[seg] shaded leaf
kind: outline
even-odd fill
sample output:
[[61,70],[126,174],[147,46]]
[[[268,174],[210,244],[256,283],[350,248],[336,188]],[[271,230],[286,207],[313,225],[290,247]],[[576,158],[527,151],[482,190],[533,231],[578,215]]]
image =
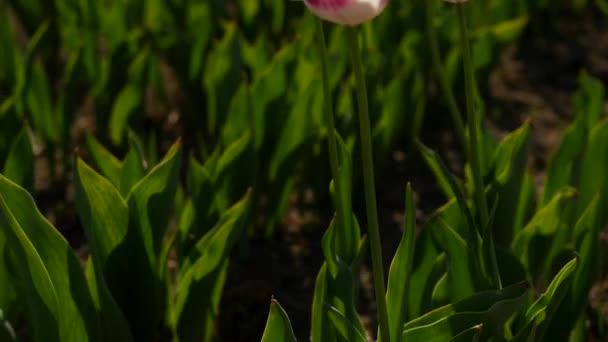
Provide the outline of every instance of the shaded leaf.
[[271,303],[270,310],[263,336],[262,337],[261,342],[295,342],[297,341],[293,332],[289,318],[287,314],[276,300],[272,299]]

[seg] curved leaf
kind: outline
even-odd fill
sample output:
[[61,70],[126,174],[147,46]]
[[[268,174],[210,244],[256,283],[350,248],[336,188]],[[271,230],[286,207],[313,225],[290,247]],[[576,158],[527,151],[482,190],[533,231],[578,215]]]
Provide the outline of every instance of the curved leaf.
[[406,210],[403,235],[390,267],[386,297],[390,334],[390,341],[397,342],[401,340],[402,334],[402,329],[407,317],[407,296],[410,286],[409,286],[413,263],[415,248],[416,220],[415,207],[411,185],[408,183],[406,191]]
[[482,292],[456,303],[434,310],[419,318],[409,322],[404,327],[403,340],[412,341],[448,341],[472,327],[481,323],[484,327],[484,335],[490,336],[501,335],[507,321],[520,309],[527,299],[528,291],[527,287],[520,285],[513,285],[502,290]]
[[276,300],[272,299],[270,310],[263,336],[262,337],[261,342],[295,342],[297,341],[292,329],[288,315]]
[[36,341],[99,341],[101,336],[98,327],[99,319],[80,264],[72,252],[68,243],[61,235],[44,217],[38,210],[31,196],[24,190],[0,174],[0,226],[7,238],[10,248],[15,254],[15,258],[23,284],[26,298],[26,312],[33,336]]

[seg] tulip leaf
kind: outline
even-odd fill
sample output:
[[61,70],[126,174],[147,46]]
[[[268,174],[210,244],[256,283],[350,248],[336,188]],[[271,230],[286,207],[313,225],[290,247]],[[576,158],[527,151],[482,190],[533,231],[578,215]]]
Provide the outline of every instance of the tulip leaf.
[[241,236],[245,227],[245,221],[249,215],[251,202],[251,193],[249,192],[231,208],[223,214],[216,226],[209,231],[196,245],[192,254],[188,260],[186,265],[182,267],[182,274],[177,289],[172,315],[172,324],[176,335],[181,342],[208,340],[213,329],[213,320],[218,313],[219,301],[227,274],[228,258],[233,247]]
[[279,302],[273,299],[271,303],[270,310],[263,336],[262,337],[261,342],[295,342],[297,341],[292,328],[288,315],[280,305]]
[[[524,325],[514,339],[522,341],[527,337],[527,341],[544,341],[545,334],[553,317],[567,293],[572,283],[579,261],[577,257],[566,264],[555,277],[547,289],[534,303],[527,311],[524,317]],[[533,334],[532,338],[528,337]]]
[[494,241],[504,246],[508,246],[512,239],[514,230],[519,232],[520,228],[515,226],[519,208],[518,206],[527,165],[528,155],[528,148],[531,129],[530,123],[526,122],[522,127],[507,136],[499,145],[495,152],[491,168],[493,177],[489,193],[486,197],[490,199],[497,198],[498,202],[492,227],[493,231]]
[[578,114],[576,120],[568,129],[564,135],[563,139],[551,159],[547,171],[547,177],[542,200],[542,204],[547,204],[561,187],[578,184],[580,178],[576,177],[575,170],[579,164],[587,144],[589,133],[599,118],[603,110],[604,88],[602,84],[599,80],[589,77],[586,73],[582,73],[578,80],[581,87],[575,96],[574,104],[575,110]]
[[454,304],[450,304],[430,312],[405,324],[403,334],[403,340],[410,341],[448,341],[476,325],[483,324],[483,336],[502,336],[502,332],[507,321],[520,309],[527,299],[528,289],[524,286],[518,284],[499,290],[481,292]]
[[88,149],[95,164],[103,175],[110,180],[115,187],[120,191],[121,196],[126,197],[134,185],[145,175],[145,171],[143,162],[133,145],[129,150],[126,156],[123,160],[119,160],[106,149],[91,135],[87,135],[86,142]]
[[102,315],[102,324],[106,327],[105,331],[113,334],[113,340],[120,341],[128,341],[132,340],[130,331],[122,312],[118,307],[129,308],[137,297],[134,289],[130,291],[126,283],[138,284],[139,269],[136,262],[141,257],[136,254],[129,254],[131,249],[128,228],[128,208],[126,203],[113,185],[78,158],[74,176],[76,204],[87,238],[92,257],[90,264],[87,268],[87,276],[91,290]]
[[34,183],[34,155],[30,131],[28,127],[24,126],[13,142],[4,166],[3,174],[9,179],[19,185],[29,190],[33,189]]
[[81,267],[76,257],[72,252],[68,243],[61,235],[44,217],[37,208],[32,197],[23,189],[0,174],[0,225],[14,254],[19,275],[23,284],[26,298],[26,315],[34,341],[99,341],[100,333],[98,325],[99,319]]
[[[524,229],[519,232],[515,237],[512,243],[512,250],[519,258],[531,275],[537,275],[542,272],[542,268],[548,263],[553,262],[546,255],[551,242],[564,223],[564,217],[568,207],[572,205],[572,202],[576,194],[575,190],[571,188],[565,188],[558,192],[552,200],[544,207],[537,212]],[[542,253],[542,257],[539,257],[536,253]]]
[[403,235],[390,267],[386,297],[391,341],[400,341],[402,334],[402,328],[407,318],[407,298],[412,270],[415,248],[416,222],[416,216],[415,207],[411,185],[408,183],[406,191],[406,209]]

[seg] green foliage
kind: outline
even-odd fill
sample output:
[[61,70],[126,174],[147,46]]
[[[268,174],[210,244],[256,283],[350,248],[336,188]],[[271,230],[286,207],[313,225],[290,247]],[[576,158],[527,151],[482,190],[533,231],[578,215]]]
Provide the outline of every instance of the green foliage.
[[[0,0],[0,280],[0,340],[15,340],[14,322],[22,322],[33,341],[150,341],[170,336],[176,341],[209,341],[212,337],[232,251],[251,228],[260,226],[268,239],[282,220],[295,186],[311,183],[316,195],[328,180],[321,144],[332,133],[324,127],[313,21],[302,3],[271,0],[174,0],[126,1]],[[605,91],[602,82],[582,72],[574,102],[575,119],[551,157],[540,197],[527,164],[533,125],[528,122],[499,141],[481,127],[485,109],[480,97],[476,100],[484,187],[487,205],[493,208],[489,222],[483,222],[472,196],[470,165],[466,165],[461,180],[442,161],[439,154],[419,142],[424,121],[443,120],[428,113],[429,103],[443,116],[442,104],[426,96],[434,86],[424,26],[436,31],[440,67],[445,71],[445,83],[461,98],[462,56],[452,5],[437,1],[425,4],[433,7],[427,23],[422,2],[394,2],[382,16],[362,28],[375,149],[382,164],[396,143],[414,143],[436,180],[447,201],[417,231],[413,190],[407,186],[404,233],[390,265],[387,294],[391,341],[552,340],[580,331],[586,315],[588,292],[598,274],[601,253],[598,237],[607,220],[608,122],[602,118]],[[344,28],[334,27],[329,31],[330,91],[334,98],[340,153],[340,194],[331,183],[328,197],[346,218],[331,221],[321,241],[324,259],[315,282],[310,333],[312,341],[364,341],[367,335],[356,309],[360,268],[367,250],[354,210],[361,197],[351,155],[357,134],[353,96],[353,77],[345,52]],[[591,5],[608,14],[607,0],[576,0],[560,7],[550,1],[490,0],[467,3],[476,74],[481,81],[498,61],[503,46],[514,43],[527,29],[561,9],[581,11]],[[69,183],[73,174],[74,199],[90,255],[81,263],[56,228],[42,216],[33,198],[48,206],[33,185],[41,164],[47,166],[51,185]],[[263,341],[295,341],[287,313],[273,299]],[[158,151],[165,151],[167,130],[183,137],[161,160]],[[70,157],[73,149],[80,150],[73,164]],[[89,131],[81,145],[81,131]]]
[[286,313],[277,301],[273,299],[271,303],[270,310],[265,330],[261,340],[263,342],[296,342],[295,336],[292,330],[291,324]]
[[98,325],[99,316],[94,303],[81,267],[67,242],[37,209],[31,196],[23,189],[3,176],[0,176],[0,227],[9,244],[11,264],[17,268],[20,286],[19,291],[27,303],[24,309],[34,341],[101,341],[102,333]]

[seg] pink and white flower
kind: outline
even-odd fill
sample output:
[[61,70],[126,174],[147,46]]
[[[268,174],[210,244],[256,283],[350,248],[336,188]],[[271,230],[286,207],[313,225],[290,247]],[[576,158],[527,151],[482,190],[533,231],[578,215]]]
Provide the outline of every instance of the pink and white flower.
[[355,26],[361,24],[370,20],[381,14],[390,1],[388,0],[304,0],[307,7],[316,15],[325,20],[338,24],[350,26]]

